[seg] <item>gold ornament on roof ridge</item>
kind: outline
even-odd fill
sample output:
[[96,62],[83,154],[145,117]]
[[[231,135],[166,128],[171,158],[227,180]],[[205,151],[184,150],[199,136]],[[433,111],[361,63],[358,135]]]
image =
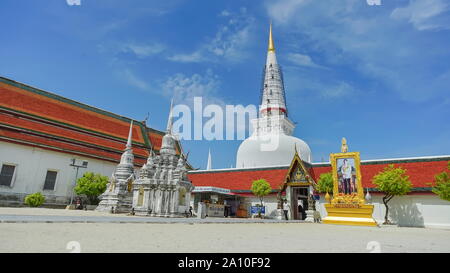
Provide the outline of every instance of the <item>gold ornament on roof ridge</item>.
[[341,152],[343,153],[347,153],[348,151],[348,147],[347,142],[344,136],[342,139]]

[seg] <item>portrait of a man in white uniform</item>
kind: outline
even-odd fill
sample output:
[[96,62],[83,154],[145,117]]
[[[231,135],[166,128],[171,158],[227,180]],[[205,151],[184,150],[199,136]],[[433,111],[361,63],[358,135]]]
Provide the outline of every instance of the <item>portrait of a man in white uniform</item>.
[[339,187],[339,193],[350,194],[358,192],[357,191],[356,184],[356,170],[354,160],[353,158],[341,158],[337,160],[338,171]]

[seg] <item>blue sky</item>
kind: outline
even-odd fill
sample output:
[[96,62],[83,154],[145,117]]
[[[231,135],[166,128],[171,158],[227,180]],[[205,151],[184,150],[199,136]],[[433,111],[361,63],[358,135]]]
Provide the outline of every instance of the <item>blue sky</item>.
[[[419,156],[450,154],[450,3],[445,0],[381,0],[381,6],[368,6],[365,0],[316,1],[310,0],[231,1],[185,0],[152,1],[146,0],[81,0],[81,6],[68,6],[65,0],[3,0],[0,7],[0,75],[94,106],[142,121],[150,112],[149,125],[164,131],[171,97],[178,103],[188,103],[193,95],[203,96],[205,101],[220,104],[258,104],[262,70],[265,62],[269,20],[273,22],[275,46],[279,63],[283,67],[287,100],[290,118],[297,123],[295,135],[309,143],[315,161],[327,161],[330,153],[339,151],[341,138],[346,137],[351,151],[361,151],[361,159]],[[195,168],[206,168],[208,148],[211,148],[213,168],[227,168],[235,165],[235,154],[241,141],[205,141],[183,141],[184,150],[190,151],[190,160]]]

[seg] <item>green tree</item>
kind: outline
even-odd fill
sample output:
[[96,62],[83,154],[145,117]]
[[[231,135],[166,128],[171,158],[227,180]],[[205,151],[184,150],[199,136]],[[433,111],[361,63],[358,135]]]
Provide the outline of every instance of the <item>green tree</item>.
[[74,189],[75,193],[79,195],[86,195],[91,205],[95,205],[98,204],[98,196],[102,194],[106,190],[106,186],[108,182],[108,177],[100,174],[95,174],[91,172],[86,172],[83,176],[77,180],[77,183]]
[[[253,181],[251,189],[252,193],[259,198],[261,203],[261,207],[263,207],[263,197],[271,193],[272,189],[269,183],[264,179],[260,179],[258,180]],[[258,215],[261,216],[261,210],[260,210]]]
[[328,172],[326,173],[322,173],[319,178],[317,182],[316,190],[320,193],[327,193],[332,194],[333,192],[334,183],[333,182],[332,172]]
[[44,196],[39,192],[25,196],[25,204],[26,204],[31,207],[38,207],[42,205],[45,201],[45,196]]
[[399,195],[397,196],[404,195],[411,191],[411,187],[412,185],[409,179],[409,176],[405,175],[406,170],[400,168],[395,168],[393,164],[391,164],[372,178],[373,183],[378,187],[376,188],[386,195],[382,198],[384,204],[386,208],[385,220],[384,224],[390,224],[390,221],[388,219],[388,209],[389,211],[388,203],[394,196]]
[[[436,175],[435,176],[434,185],[432,188],[432,192],[436,194],[442,199],[448,201],[450,201],[450,176],[448,171],[445,171]],[[450,170],[450,160],[448,163],[448,170]]]

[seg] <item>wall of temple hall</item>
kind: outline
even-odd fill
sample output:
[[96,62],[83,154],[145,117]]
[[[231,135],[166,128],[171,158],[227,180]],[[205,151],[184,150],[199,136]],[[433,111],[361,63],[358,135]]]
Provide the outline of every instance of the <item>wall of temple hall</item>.
[[[411,227],[425,227],[450,228],[450,202],[441,199],[436,195],[427,193],[423,194],[414,193],[406,196],[396,196],[388,203],[389,207],[389,219],[394,223],[400,226]],[[384,221],[385,211],[385,206],[382,201],[383,194],[372,194],[372,200],[371,202],[374,206],[373,218],[381,225]],[[323,195],[321,195],[318,208],[323,219],[327,214],[324,205],[326,202]]]
[[[81,165],[82,160],[88,160],[88,168],[79,168],[78,177],[80,177],[86,172],[95,172],[109,177],[117,164],[111,162],[52,151],[34,147],[4,142],[0,142],[0,169],[4,165],[10,165],[15,166],[12,180],[10,185],[0,185],[0,205],[22,205],[24,197],[28,194],[37,192],[41,192],[47,197],[46,204],[51,205],[57,204],[62,205],[66,205],[70,200],[72,189],[75,184],[76,169],[70,165],[72,158],[76,158],[76,164]],[[43,189],[48,171],[56,172],[56,177],[53,189]]]

